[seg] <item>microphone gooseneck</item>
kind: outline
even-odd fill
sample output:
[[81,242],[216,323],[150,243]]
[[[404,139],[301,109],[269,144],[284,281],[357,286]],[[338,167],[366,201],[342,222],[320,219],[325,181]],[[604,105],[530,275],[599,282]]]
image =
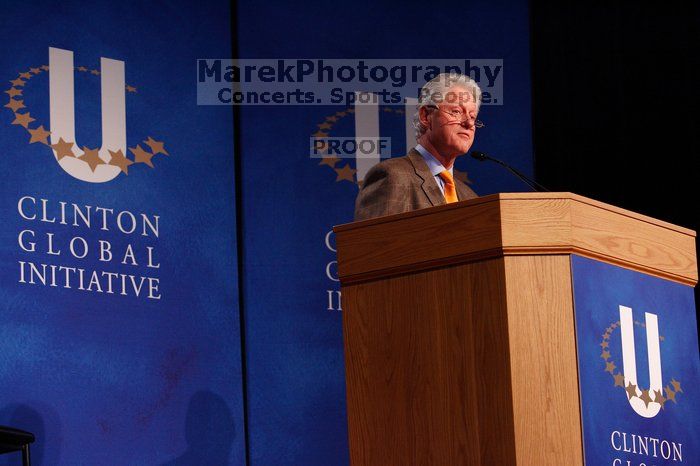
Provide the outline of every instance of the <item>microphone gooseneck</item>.
[[550,190],[542,185],[531,179],[526,176],[514,168],[502,161],[498,159],[492,157],[483,152],[477,151],[472,151],[470,154],[471,157],[482,162],[486,160],[492,161],[504,167],[535,191],[542,192],[550,192]]

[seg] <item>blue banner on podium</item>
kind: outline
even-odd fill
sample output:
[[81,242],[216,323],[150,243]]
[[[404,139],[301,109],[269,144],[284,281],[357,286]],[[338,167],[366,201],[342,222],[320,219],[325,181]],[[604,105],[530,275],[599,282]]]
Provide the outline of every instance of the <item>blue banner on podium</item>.
[[644,466],[675,464],[700,464],[700,421],[697,408],[700,403],[700,393],[697,387],[700,379],[694,297],[692,287],[577,256],[572,256],[572,266],[579,366],[579,373],[585,461],[587,465]]

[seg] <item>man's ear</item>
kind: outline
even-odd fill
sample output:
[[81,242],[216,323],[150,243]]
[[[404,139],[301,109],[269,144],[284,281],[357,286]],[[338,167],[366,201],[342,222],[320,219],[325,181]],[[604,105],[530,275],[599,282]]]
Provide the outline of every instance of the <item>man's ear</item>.
[[419,108],[419,120],[422,125],[429,129],[432,129],[431,126],[428,116],[430,112],[429,107],[424,106]]

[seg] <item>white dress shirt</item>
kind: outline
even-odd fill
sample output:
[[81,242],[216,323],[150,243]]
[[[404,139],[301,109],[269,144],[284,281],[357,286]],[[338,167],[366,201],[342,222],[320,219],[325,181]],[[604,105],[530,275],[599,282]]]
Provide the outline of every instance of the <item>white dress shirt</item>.
[[421,155],[427,164],[430,171],[433,175],[441,191],[444,196],[444,183],[443,179],[438,175],[445,170],[449,171],[452,176],[453,174],[453,167],[447,169],[426,149],[421,145],[417,144],[415,148]]

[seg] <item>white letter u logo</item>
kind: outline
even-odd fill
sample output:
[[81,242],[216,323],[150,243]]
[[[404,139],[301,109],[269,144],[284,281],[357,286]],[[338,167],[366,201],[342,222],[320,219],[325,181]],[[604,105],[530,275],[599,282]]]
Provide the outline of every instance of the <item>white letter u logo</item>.
[[647,392],[638,387],[634,338],[634,328],[632,308],[619,305],[623,361],[624,381],[626,389],[631,385],[636,387],[636,396],[629,396],[629,403],[636,413],[646,418],[651,418],[657,415],[661,408],[660,402],[650,402],[656,399],[657,393],[661,393],[662,387],[662,375],[657,314],[645,313],[649,376],[650,386]]
[[[98,153],[99,157],[104,163],[94,166],[94,171],[85,161],[72,157],[58,157],[55,150],[54,154],[60,166],[73,177],[87,182],[100,183],[112,180],[121,172],[119,167],[108,164],[111,159],[109,151],[126,153],[125,73],[124,62],[101,57],[100,67],[101,85],[102,145]],[[75,137],[74,74],[73,51],[49,47],[50,128],[52,144],[57,144],[61,138],[66,142],[74,143],[75,148],[79,146]]]

